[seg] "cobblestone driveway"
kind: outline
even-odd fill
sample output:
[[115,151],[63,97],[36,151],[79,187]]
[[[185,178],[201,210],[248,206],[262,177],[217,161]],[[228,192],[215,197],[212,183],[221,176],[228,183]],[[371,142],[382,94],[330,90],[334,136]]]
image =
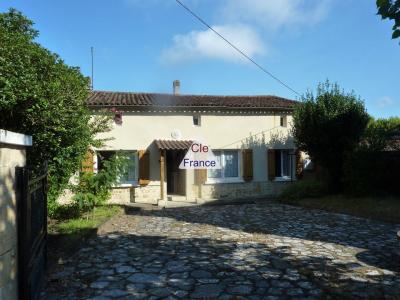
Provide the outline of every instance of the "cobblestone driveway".
[[399,258],[393,254],[398,244],[395,234],[400,227],[349,216],[304,209],[273,203],[233,205],[136,211],[115,218],[110,221],[105,232],[90,241],[73,257],[64,266],[63,270],[50,275],[44,299],[109,299],[113,298],[130,299],[352,299],[362,298],[379,299],[400,299]]

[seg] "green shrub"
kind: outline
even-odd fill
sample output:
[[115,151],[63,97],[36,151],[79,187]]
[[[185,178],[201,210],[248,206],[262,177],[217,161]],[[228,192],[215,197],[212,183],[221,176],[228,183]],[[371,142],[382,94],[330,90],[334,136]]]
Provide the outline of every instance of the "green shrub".
[[380,195],[400,195],[400,189],[398,185],[398,179],[396,175],[400,167],[400,147],[398,141],[398,137],[400,134],[400,118],[376,119],[371,119],[363,135],[362,141],[358,147],[353,152],[349,153],[344,165],[344,174],[345,192],[353,196]]
[[294,200],[304,198],[313,198],[325,196],[327,194],[327,190],[326,186],[323,182],[314,180],[301,180],[287,186],[282,192],[279,199],[286,200]]
[[379,196],[400,195],[399,179],[396,175],[400,167],[400,153],[393,151],[380,151],[382,152],[364,151],[360,150],[351,154],[345,165],[345,174],[344,178],[345,186],[345,192],[350,195],[355,196],[366,196],[370,195]]
[[79,210],[84,211],[92,210],[96,206],[104,204],[109,199],[111,190],[114,185],[118,183],[119,176],[125,172],[126,172],[127,158],[123,153],[118,153],[110,159],[103,162],[104,168],[95,174],[89,172],[80,174],[79,184],[75,186],[71,186],[71,189],[75,194],[73,198],[74,203],[79,207]]
[[327,82],[318,86],[316,94],[309,92],[302,97],[302,101],[295,108],[293,116],[293,133],[298,149],[308,153],[313,161],[327,171],[327,183],[332,191],[340,191],[342,187],[343,165],[346,154],[353,151],[357,146],[369,120],[369,116],[366,111],[364,104],[359,97],[352,93],[344,93],[337,84],[331,84]]
[[96,134],[108,128],[107,122],[97,121],[97,117],[93,119],[87,105],[86,101],[89,94],[88,86],[89,80],[80,72],[79,68],[69,66],[56,54],[48,50],[39,44],[36,39],[40,33],[33,27],[33,22],[14,9],[0,14],[0,128],[32,135],[33,139],[33,144],[27,152],[27,161],[35,172],[40,171],[44,161],[48,161],[48,181],[49,185],[48,196],[49,215],[53,214],[57,208],[56,200],[63,190],[67,187],[69,179],[79,168],[89,146],[94,146],[98,148]]
[[55,205],[52,209],[51,217],[54,219],[61,220],[65,220],[70,219],[77,218],[81,215],[81,211],[78,205],[74,203],[66,205]]

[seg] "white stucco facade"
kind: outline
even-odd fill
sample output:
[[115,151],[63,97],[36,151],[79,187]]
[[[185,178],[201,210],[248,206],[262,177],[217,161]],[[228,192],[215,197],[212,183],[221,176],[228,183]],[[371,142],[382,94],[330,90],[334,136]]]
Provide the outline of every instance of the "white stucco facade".
[[[290,133],[292,121],[292,117],[288,111],[247,111],[233,110],[211,111],[180,111],[163,109],[156,111],[123,111],[122,121],[121,125],[114,124],[112,130],[99,136],[103,138],[111,138],[104,147],[96,151],[113,150],[146,150],[150,152],[150,183],[141,186],[136,183],[115,188],[110,201],[116,203],[141,202],[159,204],[169,200],[203,203],[209,201],[220,199],[231,199],[249,197],[260,197],[275,196],[286,183],[294,179],[294,169],[295,162],[291,160],[293,174],[290,179],[283,179],[269,180],[268,175],[267,149],[294,149],[293,139]],[[203,184],[196,184],[194,170],[185,170],[185,180],[182,181],[184,194],[179,196],[169,196],[167,189],[167,178],[168,162],[165,167],[164,192],[162,196],[160,185],[160,151],[156,146],[153,140],[198,140],[206,142],[213,150],[238,150],[239,172],[238,178],[223,180],[217,183],[209,179]],[[253,158],[253,179],[249,182],[245,182],[241,176],[242,169],[241,149],[251,149]],[[201,117],[200,126],[193,125],[193,115]],[[284,126],[281,126],[281,117],[285,118]]]

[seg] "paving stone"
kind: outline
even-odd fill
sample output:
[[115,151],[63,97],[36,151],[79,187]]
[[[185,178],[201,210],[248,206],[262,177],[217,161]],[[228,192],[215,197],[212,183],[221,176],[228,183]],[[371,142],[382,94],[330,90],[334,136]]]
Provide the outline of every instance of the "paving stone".
[[211,278],[212,276],[213,275],[209,272],[202,270],[196,270],[190,273],[190,275],[194,278],[199,278],[203,279],[204,278]]
[[227,289],[228,293],[236,295],[249,295],[253,289],[250,285],[238,285]]
[[144,210],[131,215],[120,215],[111,220],[111,226],[101,234],[82,244],[81,250],[67,260],[61,261],[48,277],[43,299],[65,300],[98,298],[103,299],[119,298],[124,299],[245,299],[335,299],[348,298],[395,299],[400,289],[400,271],[393,258],[400,245],[395,233],[400,230],[400,224],[389,224],[348,216],[278,204],[274,202],[223,206],[207,206],[162,210]]
[[154,288],[150,289],[150,293],[158,297],[166,297],[170,295],[171,293],[171,289],[169,288],[162,287],[160,288]]
[[137,273],[128,277],[127,280],[133,283],[148,283],[153,284],[158,283],[162,281],[161,277],[157,275],[145,273]]
[[128,292],[118,289],[112,289],[104,291],[103,296],[108,296],[114,298],[120,297],[124,296],[128,294]]
[[192,298],[201,298],[199,299],[217,297],[223,292],[224,288],[222,285],[218,284],[203,284],[205,285],[196,286],[194,291],[191,295]]
[[119,273],[133,273],[138,271],[134,268],[130,266],[127,266],[124,265],[116,267],[116,272]]
[[103,281],[97,281],[90,284],[91,289],[92,288],[97,289],[102,289],[108,286],[109,284],[109,282]]
[[303,294],[303,290],[299,288],[290,288],[286,290],[286,294],[290,296],[299,296]]
[[168,285],[176,287],[183,290],[190,290],[195,282],[195,280],[191,278],[183,279],[179,279],[173,278],[168,280]]
[[177,290],[173,292],[174,295],[179,298],[186,298],[188,294],[188,292],[183,290]]

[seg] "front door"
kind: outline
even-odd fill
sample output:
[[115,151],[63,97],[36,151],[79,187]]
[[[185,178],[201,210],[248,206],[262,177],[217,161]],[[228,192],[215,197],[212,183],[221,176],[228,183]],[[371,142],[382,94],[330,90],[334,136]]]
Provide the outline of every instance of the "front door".
[[166,158],[167,180],[167,194],[172,195],[186,195],[186,173],[184,169],[179,169],[180,164],[185,155],[185,150],[166,150]]

